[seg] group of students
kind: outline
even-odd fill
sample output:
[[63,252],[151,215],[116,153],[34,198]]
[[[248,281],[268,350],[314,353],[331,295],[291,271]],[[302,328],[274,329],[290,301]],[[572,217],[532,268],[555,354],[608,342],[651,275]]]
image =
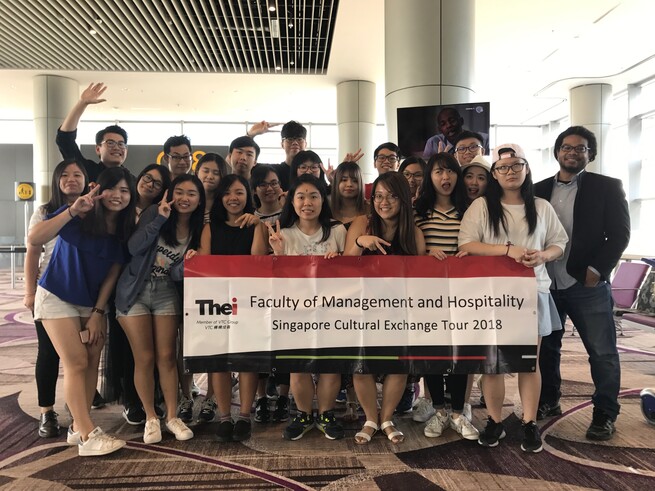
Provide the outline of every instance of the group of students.
[[[63,362],[65,399],[73,419],[66,440],[79,448],[79,456],[110,454],[126,443],[105,433],[93,423],[89,412],[97,384],[99,360],[107,334],[106,309],[115,291],[115,314],[134,355],[134,384],[145,413],[144,442],[153,444],[163,439],[155,396],[157,379],[166,409],[165,428],[179,440],[190,440],[194,433],[178,416],[179,378],[176,364],[180,332],[183,261],[197,255],[320,255],[329,259],[342,255],[432,255],[438,260],[469,255],[508,256],[535,271],[538,285],[539,337],[562,327],[549,291],[550,280],[543,264],[562,256],[568,238],[549,202],[534,197],[530,168],[523,150],[516,144],[503,144],[493,150],[491,167],[480,154],[476,134],[464,134],[455,150],[457,157],[442,151],[425,162],[419,158],[406,158],[396,173],[399,151],[393,143],[380,144],[373,156],[380,174],[365,197],[361,167],[350,159],[339,164],[327,185],[324,166],[316,153],[305,150],[296,154],[288,176],[280,176],[278,167],[256,164],[249,180],[229,172],[229,164],[218,154],[206,154],[198,161],[193,174],[180,174],[172,180],[167,167],[149,164],[136,179],[122,166],[105,168],[91,187],[84,166],[74,159],[63,160],[54,170],[50,201],[35,211],[29,231],[28,259],[46,248],[38,274],[35,267],[25,282],[39,335],[39,351],[50,342]],[[449,426],[468,439],[493,448],[505,435],[501,414],[504,392],[503,375],[485,375],[482,387],[489,414],[486,428],[479,433],[464,410],[470,388],[469,376],[449,375],[452,411],[446,413],[443,375],[426,375],[425,381],[433,402],[424,434],[436,438]],[[298,411],[284,431],[284,439],[297,440],[315,426],[330,439],[344,438],[344,430],[334,414],[335,399],[342,385],[342,374],[321,374],[295,373],[288,382]],[[379,429],[395,445],[405,438],[391,418],[406,386],[408,374],[354,374],[351,381],[366,419],[354,442],[366,445]],[[263,390],[262,377],[255,373],[239,373],[240,412],[234,421],[231,415],[231,373],[211,373],[207,401],[215,399],[219,418],[218,441],[238,441],[250,438],[252,405]],[[523,409],[522,450],[535,453],[542,449],[536,418],[540,389],[539,371],[519,374],[519,388]],[[38,403],[44,408],[54,403],[54,382],[50,394]],[[376,380],[383,383],[381,406],[378,410]],[[315,417],[312,410],[315,395],[319,410]],[[277,421],[289,420],[288,414],[278,414]]]

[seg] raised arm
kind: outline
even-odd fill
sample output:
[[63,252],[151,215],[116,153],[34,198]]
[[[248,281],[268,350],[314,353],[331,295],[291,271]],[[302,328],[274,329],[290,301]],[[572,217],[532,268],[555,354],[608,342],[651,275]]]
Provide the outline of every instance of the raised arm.
[[90,104],[98,104],[107,100],[101,97],[107,87],[102,83],[91,83],[82,93],[77,103],[75,104],[66,117],[60,128],[61,131],[68,132],[76,130],[82,115],[86,109]]

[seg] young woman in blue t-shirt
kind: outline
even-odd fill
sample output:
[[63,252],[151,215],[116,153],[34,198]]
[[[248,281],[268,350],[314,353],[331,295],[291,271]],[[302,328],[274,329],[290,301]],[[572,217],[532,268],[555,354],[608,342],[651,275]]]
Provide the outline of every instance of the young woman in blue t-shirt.
[[65,398],[74,420],[68,435],[68,443],[78,444],[79,456],[105,455],[121,448],[125,443],[106,434],[92,422],[89,412],[97,384],[98,366],[107,328],[105,313],[106,305],[126,258],[124,244],[134,227],[136,194],[133,178],[123,166],[104,170],[98,178],[98,185],[90,192],[81,196],[71,205],[63,206],[44,221],[34,226],[28,237],[29,245],[39,247],[59,235],[49,266],[39,281],[36,293],[34,318],[42,322],[63,363]]

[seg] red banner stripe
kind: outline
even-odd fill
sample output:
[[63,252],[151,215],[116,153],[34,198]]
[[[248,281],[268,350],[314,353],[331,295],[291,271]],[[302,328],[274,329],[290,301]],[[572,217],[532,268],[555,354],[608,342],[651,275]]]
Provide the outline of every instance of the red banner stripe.
[[447,278],[506,277],[534,277],[534,270],[524,266],[507,257],[477,257],[469,256],[462,258],[450,257],[442,261],[430,256],[384,256],[338,257],[328,260],[318,256],[218,256],[197,256],[185,262],[185,278],[204,277],[268,278],[358,278],[362,277],[383,278]]

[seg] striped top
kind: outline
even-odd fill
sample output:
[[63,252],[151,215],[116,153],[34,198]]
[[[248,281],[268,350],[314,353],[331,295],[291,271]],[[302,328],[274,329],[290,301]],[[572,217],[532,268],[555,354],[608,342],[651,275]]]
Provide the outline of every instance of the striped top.
[[457,211],[454,207],[446,212],[443,212],[433,209],[428,213],[427,217],[423,217],[416,214],[414,216],[416,225],[422,230],[425,239],[427,252],[436,247],[442,250],[448,255],[455,255],[458,251],[458,237],[461,221]]

